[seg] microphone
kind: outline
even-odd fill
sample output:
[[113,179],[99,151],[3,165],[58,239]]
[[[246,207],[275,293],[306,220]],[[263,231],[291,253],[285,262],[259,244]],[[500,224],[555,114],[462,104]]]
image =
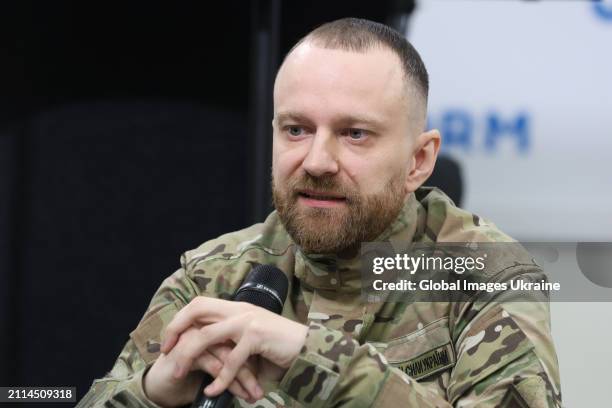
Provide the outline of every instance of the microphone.
[[[279,269],[271,265],[258,265],[249,273],[240,288],[236,291],[232,297],[231,301],[240,301],[250,303],[277,314],[281,313],[288,289],[288,281],[284,273]],[[227,390],[215,397],[208,397],[203,392],[204,388],[213,382],[214,378],[206,372],[205,376],[191,408],[219,408],[228,407],[231,403],[233,399],[233,395]]]

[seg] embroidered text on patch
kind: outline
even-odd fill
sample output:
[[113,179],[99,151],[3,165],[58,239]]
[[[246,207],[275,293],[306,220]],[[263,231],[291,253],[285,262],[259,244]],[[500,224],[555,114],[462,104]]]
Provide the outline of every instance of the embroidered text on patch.
[[397,367],[413,378],[418,379],[423,378],[436,372],[446,368],[453,364],[450,357],[447,345],[444,345],[428,352],[418,357],[401,364]]

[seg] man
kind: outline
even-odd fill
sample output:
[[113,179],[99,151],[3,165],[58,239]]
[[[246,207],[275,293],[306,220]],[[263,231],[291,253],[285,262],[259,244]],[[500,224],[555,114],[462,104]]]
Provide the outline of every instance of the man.
[[[344,19],[323,25],[306,36],[289,52],[278,73],[274,88],[273,148],[273,196],[276,209],[263,223],[218,238],[182,255],[180,269],[164,281],[108,376],[96,381],[78,406],[175,407],[191,403],[206,371],[216,378],[204,391],[211,397],[228,388],[235,396],[235,406],[492,407],[557,407],[561,404],[557,363],[550,333],[548,304],[521,298],[484,302],[477,297],[461,303],[441,302],[422,303],[361,302],[359,244],[369,241],[418,242],[491,242],[511,240],[495,227],[458,208],[439,190],[420,187],[432,172],[440,144],[438,131],[425,131],[428,76],[419,55],[400,34],[383,25],[360,19]],[[281,316],[251,305],[227,301],[256,264],[274,264],[287,275],[291,288]],[[486,272],[492,280],[505,281],[511,276],[537,279],[544,275],[527,254],[516,252],[497,261]]]

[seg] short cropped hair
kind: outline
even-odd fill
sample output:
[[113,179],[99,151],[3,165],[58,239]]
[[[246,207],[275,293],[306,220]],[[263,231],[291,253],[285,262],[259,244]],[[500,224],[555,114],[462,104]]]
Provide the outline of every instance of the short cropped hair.
[[390,27],[383,24],[364,19],[354,18],[342,18],[319,26],[297,42],[292,48],[287,55],[304,42],[311,41],[317,45],[330,49],[339,49],[349,51],[364,52],[376,46],[385,46],[395,53],[400,59],[406,78],[411,80],[426,103],[428,98],[429,80],[426,68],[419,54],[403,35]]

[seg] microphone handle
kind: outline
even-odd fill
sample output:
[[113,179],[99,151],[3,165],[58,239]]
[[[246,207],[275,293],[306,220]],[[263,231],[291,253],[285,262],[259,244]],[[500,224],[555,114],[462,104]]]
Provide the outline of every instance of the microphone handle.
[[231,406],[233,399],[233,395],[227,389],[221,394],[215,397],[209,397],[205,395],[203,391],[206,386],[214,381],[214,378],[207,373],[205,373],[204,378],[199,388],[199,391],[196,398],[190,408],[225,408]]

